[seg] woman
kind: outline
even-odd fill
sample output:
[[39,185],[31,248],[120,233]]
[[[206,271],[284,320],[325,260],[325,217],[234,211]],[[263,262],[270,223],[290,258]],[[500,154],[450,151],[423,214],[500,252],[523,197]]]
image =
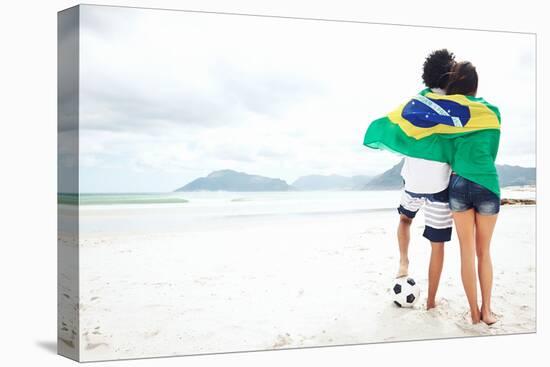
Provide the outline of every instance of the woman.
[[[490,244],[500,208],[500,198],[496,193],[453,172],[450,179],[449,190],[449,202],[460,244],[462,281],[470,307],[471,317],[474,324],[482,321],[489,325],[497,321],[491,311],[491,296],[493,277],[492,263],[490,253]],[[475,97],[478,85],[478,76],[475,68],[470,62],[459,62],[451,70],[446,90],[448,95],[458,94]],[[483,160],[490,160],[494,163],[496,153],[486,149],[481,149],[476,156],[476,161]],[[461,141],[457,140],[457,148],[454,157],[469,156],[461,154]],[[481,309],[478,305],[477,292],[477,282],[478,278],[481,291]],[[478,275],[476,278],[476,256],[478,264]]]

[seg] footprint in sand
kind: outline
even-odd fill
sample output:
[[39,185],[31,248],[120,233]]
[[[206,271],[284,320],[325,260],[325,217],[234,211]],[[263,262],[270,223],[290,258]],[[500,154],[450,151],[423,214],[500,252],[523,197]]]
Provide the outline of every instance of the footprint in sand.
[[[470,317],[469,311],[465,311],[455,323],[459,328],[474,335],[493,335],[497,334],[500,329],[501,331],[501,324],[500,320],[490,326],[482,322],[476,324],[472,324]],[[495,314],[495,316],[499,316]]]
[[101,346],[109,347],[109,344],[107,343],[87,343],[85,348],[87,349],[85,350],[90,350],[95,349]]
[[87,331],[82,334],[84,338],[85,344],[85,348],[86,350],[90,350],[95,349],[99,347],[109,347],[110,345],[106,342],[105,338],[99,330],[99,327],[95,327],[92,332],[88,331]]
[[279,334],[275,342],[272,346],[272,348],[276,349],[277,348],[282,348],[290,345],[293,341],[289,333],[284,333],[286,334]]
[[157,336],[160,332],[160,330],[155,330],[148,332],[144,333],[145,338],[149,338]]

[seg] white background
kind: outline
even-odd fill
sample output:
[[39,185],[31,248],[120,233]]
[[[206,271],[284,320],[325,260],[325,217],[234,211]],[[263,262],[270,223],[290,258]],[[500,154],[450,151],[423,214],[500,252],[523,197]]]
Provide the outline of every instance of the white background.
[[[56,11],[78,4],[74,1],[4,1],[0,6],[0,165],[1,169],[0,268],[0,364],[9,366],[22,365],[52,365],[67,366],[74,363],[55,354],[56,332],[56,43]],[[548,77],[544,75],[545,39],[550,36],[543,9],[544,2],[526,1],[517,2],[493,1],[379,1],[373,2],[341,0],[337,2],[273,0],[268,1],[226,0],[191,1],[95,1],[104,4],[326,18],[481,29],[537,32],[538,36],[538,210],[538,332],[534,335],[507,336],[322,348],[269,352],[242,353],[118,362],[104,362],[95,365],[138,366],[160,365],[214,366],[343,365],[457,366],[480,365],[506,366],[538,365],[549,358],[542,339],[549,337],[548,319],[543,312],[543,305],[548,306],[548,293],[542,263],[548,261],[545,249],[544,204],[546,191],[545,162],[543,148],[543,89],[548,86]],[[503,74],[503,89],[506,78]]]

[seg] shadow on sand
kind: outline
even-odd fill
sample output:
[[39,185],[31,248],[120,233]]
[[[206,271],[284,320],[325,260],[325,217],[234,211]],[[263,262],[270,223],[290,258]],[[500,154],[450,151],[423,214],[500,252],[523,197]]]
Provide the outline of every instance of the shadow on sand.
[[56,354],[57,354],[57,343],[54,341],[38,341],[37,340],[36,345],[51,353]]

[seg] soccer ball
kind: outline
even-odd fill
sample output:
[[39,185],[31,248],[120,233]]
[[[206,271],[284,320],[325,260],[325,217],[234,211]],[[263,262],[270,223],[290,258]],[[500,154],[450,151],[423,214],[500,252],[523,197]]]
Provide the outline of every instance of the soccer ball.
[[418,286],[412,278],[405,277],[401,277],[396,279],[392,287],[391,292],[394,304],[400,307],[412,307],[418,299],[420,294],[420,290]]

